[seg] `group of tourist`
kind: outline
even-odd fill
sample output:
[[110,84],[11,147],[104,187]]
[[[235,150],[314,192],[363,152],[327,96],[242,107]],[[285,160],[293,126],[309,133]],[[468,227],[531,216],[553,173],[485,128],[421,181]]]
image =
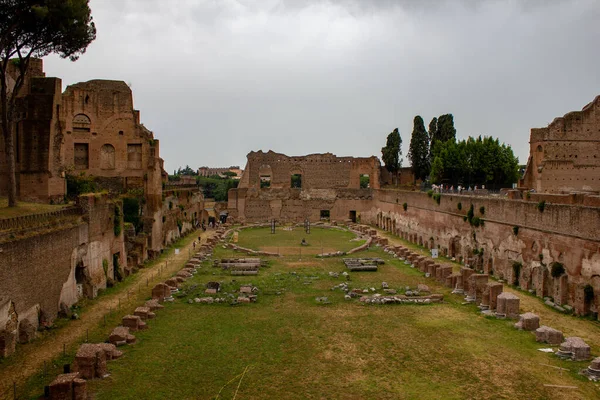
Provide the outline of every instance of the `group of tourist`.
[[439,185],[433,184],[432,189],[434,193],[454,193],[461,194],[464,192],[472,192],[476,191],[480,189],[485,189],[485,185],[483,185],[479,189],[478,185],[466,187],[459,185],[455,188],[454,185],[450,185],[444,184]]

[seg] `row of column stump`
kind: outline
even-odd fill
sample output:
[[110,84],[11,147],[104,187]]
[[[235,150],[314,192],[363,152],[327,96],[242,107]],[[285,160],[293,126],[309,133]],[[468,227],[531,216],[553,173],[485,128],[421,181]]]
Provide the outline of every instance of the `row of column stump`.
[[136,307],[133,314],[126,315],[122,318],[121,325],[113,329],[106,343],[85,343],[80,346],[76,354],[73,365],[73,372],[69,372],[71,366],[65,366],[65,372],[52,381],[49,386],[45,388],[45,398],[52,400],[88,400],[86,381],[92,379],[108,377],[107,362],[121,357],[123,353],[116,346],[131,345],[136,343],[136,339],[133,333],[149,328],[146,321],[156,317],[156,311],[165,307],[160,303],[173,300],[172,294],[177,293],[179,284],[192,277],[200,263],[212,254],[215,245],[222,237],[222,231],[217,230],[215,235],[208,238],[206,243],[201,245],[198,252],[193,255],[187,262],[184,268],[177,272],[175,276],[155,285],[151,292],[152,299],[145,302],[144,306]]

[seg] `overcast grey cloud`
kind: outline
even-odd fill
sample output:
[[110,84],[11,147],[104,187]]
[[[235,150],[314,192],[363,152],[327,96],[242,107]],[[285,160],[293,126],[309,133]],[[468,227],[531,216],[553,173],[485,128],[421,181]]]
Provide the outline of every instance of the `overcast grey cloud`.
[[600,93],[598,37],[600,33],[600,0],[447,1],[252,0],[90,0],[98,35],[87,51],[75,64],[57,57],[45,58],[46,74],[63,78],[63,88],[72,83],[98,78],[123,80],[133,87],[135,107],[141,110],[143,123],[161,140],[161,154],[168,172],[180,166],[225,166],[245,163],[245,155],[252,150],[271,150],[297,155],[320,152],[354,156],[379,156],[387,134],[397,126],[402,134],[404,154],[408,148],[414,115],[421,115],[426,122],[443,113],[453,113],[459,138],[481,134],[494,136],[511,145],[522,164],[527,161],[529,128],[547,125],[555,117],[580,108]]

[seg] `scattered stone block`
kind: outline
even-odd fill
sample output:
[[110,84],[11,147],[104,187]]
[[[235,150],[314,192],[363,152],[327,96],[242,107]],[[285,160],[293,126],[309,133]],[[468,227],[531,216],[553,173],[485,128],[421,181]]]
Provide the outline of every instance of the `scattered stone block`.
[[241,285],[239,292],[245,294],[251,294],[252,292],[252,286],[250,285],[243,285],[242,287]]
[[73,373],[59,375],[49,384],[49,400],[87,400],[87,393],[86,380],[82,379],[77,371]]
[[114,328],[112,332],[109,337],[109,342],[117,346],[119,346],[127,344],[131,344],[135,343],[136,339],[134,335],[130,334],[128,327],[120,326]]
[[119,351],[114,344],[110,343],[98,343],[97,346],[104,351],[107,361],[114,360],[120,358],[123,354],[123,352]]
[[541,326],[535,330],[536,337],[536,341],[546,343],[553,345],[558,345],[562,343],[564,339],[562,332],[550,327],[546,326]]
[[179,288],[179,284],[180,282],[175,278],[168,278],[164,283],[172,288]]
[[250,303],[251,299],[247,297],[243,297],[241,296],[237,298],[237,302],[240,303]]
[[164,306],[159,303],[158,300],[154,299],[146,301],[144,306],[149,308],[152,311],[156,311],[156,310],[164,308]]
[[496,315],[497,317],[516,318],[519,316],[519,311],[520,301],[519,297],[511,293],[507,292],[502,292],[497,298],[497,304]]
[[430,287],[424,284],[419,284],[417,285],[417,289],[419,292],[423,292],[430,293]]
[[503,292],[503,284],[498,282],[488,282],[487,287],[488,285],[488,306],[490,310],[496,310],[497,306],[497,299],[499,295]]
[[139,316],[142,320],[152,319],[156,317],[155,313],[151,312],[149,307],[137,307],[134,311],[134,315],[135,315]]
[[171,297],[171,290],[170,286],[164,283],[158,283],[152,290],[152,298],[158,300],[159,302],[163,302],[165,298]]
[[181,270],[177,272],[176,276],[183,278],[184,280],[192,277],[192,274],[185,270]]
[[588,367],[587,370],[588,375],[598,378],[600,378],[600,357],[598,357],[594,359]]
[[574,361],[582,361],[590,359],[591,353],[590,346],[585,343],[582,338],[576,337],[567,337],[563,343],[561,343],[559,349],[556,354],[562,358],[568,358]]
[[519,321],[515,324],[515,328],[522,330],[528,331],[532,331],[536,330],[540,327],[539,324],[539,316],[530,312],[524,313],[526,314],[521,314]]
[[439,266],[436,270],[436,280],[441,283],[444,284],[446,283],[446,278],[452,274],[453,270],[452,266]]
[[74,364],[74,370],[79,373],[81,378],[86,379],[103,378],[107,375],[106,358],[106,354],[103,348],[97,344],[86,343],[81,345],[76,354]]
[[131,332],[135,332],[139,330],[142,330],[147,328],[147,326],[138,315],[127,315],[122,318],[122,325],[128,328]]
[[19,343],[28,343],[34,340],[36,336],[37,331],[35,327],[28,319],[25,319],[19,323]]

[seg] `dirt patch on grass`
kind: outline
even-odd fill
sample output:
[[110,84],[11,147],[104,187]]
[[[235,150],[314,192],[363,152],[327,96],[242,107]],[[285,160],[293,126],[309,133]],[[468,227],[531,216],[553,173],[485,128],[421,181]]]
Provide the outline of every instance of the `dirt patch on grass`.
[[260,246],[260,250],[283,255],[315,255],[323,253],[328,253],[338,251],[331,247],[323,247],[323,248],[316,246],[295,246],[283,246],[279,247],[273,246]]

